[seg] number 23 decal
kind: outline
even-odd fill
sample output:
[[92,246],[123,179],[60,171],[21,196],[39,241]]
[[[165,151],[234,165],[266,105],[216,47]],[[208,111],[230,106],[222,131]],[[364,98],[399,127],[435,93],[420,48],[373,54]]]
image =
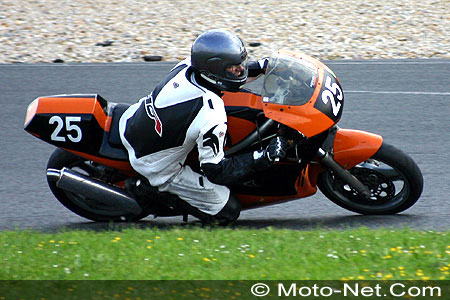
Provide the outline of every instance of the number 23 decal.
[[[58,124],[51,135],[51,140],[61,142],[66,142],[66,137],[61,135],[60,134],[65,122],[65,128],[67,132],[66,136],[71,142],[77,143],[81,141],[82,137],[82,133],[81,129],[78,125],[72,124],[75,122],[81,122],[81,116],[66,116],[65,121],[59,116],[52,116],[49,120],[49,124]],[[70,133],[68,132],[75,131],[75,134]]]
[[329,101],[330,101],[332,108],[332,112],[334,116],[337,116],[339,112],[342,105],[340,101],[344,100],[343,99],[343,94],[341,89],[338,84],[334,81],[331,85],[332,80],[330,76],[327,76],[325,83],[326,91],[325,89],[322,93],[322,100],[325,105],[327,105]]

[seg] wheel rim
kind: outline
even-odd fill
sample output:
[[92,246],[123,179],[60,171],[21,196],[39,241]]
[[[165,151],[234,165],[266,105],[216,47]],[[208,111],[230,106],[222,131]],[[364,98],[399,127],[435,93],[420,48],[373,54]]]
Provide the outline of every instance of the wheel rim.
[[356,177],[365,185],[369,187],[371,195],[369,199],[363,197],[355,190],[332,173],[328,172],[326,179],[326,183],[329,189],[344,205],[369,212],[381,212],[395,208],[402,204],[409,196],[409,184],[405,175],[398,169],[380,160],[370,159],[350,169],[350,172]]

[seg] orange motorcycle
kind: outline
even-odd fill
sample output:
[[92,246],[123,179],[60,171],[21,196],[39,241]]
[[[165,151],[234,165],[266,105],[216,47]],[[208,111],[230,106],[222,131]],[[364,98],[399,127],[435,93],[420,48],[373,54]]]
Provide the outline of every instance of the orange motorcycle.
[[[226,155],[263,149],[274,136],[281,135],[288,139],[291,147],[284,159],[275,163],[271,168],[258,174],[249,181],[230,186],[231,191],[238,197],[244,210],[303,198],[315,194],[318,187],[326,197],[341,207],[360,214],[395,214],[408,209],[419,199],[423,188],[423,179],[420,169],[410,157],[393,146],[384,142],[381,136],[363,131],[339,128],[336,124],[340,120],[344,105],[344,93],[337,77],[325,64],[303,53],[281,50],[270,57],[260,94],[245,89],[237,93],[225,93],[223,97],[228,117],[228,133]],[[124,181],[129,177],[139,176],[132,168],[119,136],[118,121],[130,104],[109,103],[99,95],[71,94],[39,97],[28,106],[24,127],[27,132],[59,148],[52,153],[47,165],[47,181],[52,192],[61,203],[76,214],[95,221],[139,220],[149,215],[160,216],[185,216],[184,212],[163,203],[150,199],[145,203],[133,198],[124,187]],[[194,152],[186,161],[186,165],[199,165]]]

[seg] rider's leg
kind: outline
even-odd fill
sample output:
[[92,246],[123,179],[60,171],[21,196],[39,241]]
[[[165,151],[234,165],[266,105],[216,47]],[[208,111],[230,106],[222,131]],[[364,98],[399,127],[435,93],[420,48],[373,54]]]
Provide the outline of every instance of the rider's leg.
[[231,195],[230,190],[225,186],[215,184],[209,181],[205,176],[193,171],[189,166],[184,166],[176,176],[167,183],[159,187],[160,192],[168,192],[176,195],[188,205],[180,204],[186,209],[188,213],[200,219],[205,223],[215,223],[226,224],[235,221],[239,216],[241,208],[239,201],[235,197]]
[[218,185],[212,183],[204,176],[195,172],[189,167],[183,167],[183,169],[169,182],[158,188],[150,186],[148,182],[145,178],[139,180],[128,179],[125,183],[125,187],[135,196],[142,199],[146,198],[149,202],[152,199],[165,203],[179,211],[189,214],[199,219],[204,223],[225,225],[235,221],[240,216],[241,207],[240,202],[232,195],[227,187]]

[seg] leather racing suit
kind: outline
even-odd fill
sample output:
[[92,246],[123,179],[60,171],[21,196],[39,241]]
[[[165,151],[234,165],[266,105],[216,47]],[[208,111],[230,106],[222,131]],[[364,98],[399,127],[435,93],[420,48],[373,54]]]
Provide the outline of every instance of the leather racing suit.
[[[128,108],[121,118],[119,128],[121,139],[128,152],[131,165],[137,172],[146,177],[151,185],[158,187],[159,192],[169,192],[177,196],[202,212],[209,215],[217,215],[224,207],[231,196],[227,185],[237,182],[271,165],[270,159],[261,152],[242,154],[226,158],[224,156],[224,146],[227,128],[227,118],[221,92],[198,75],[191,66],[190,56],[176,65],[148,96],[144,97]],[[196,146],[202,173],[196,172],[184,163],[188,155]],[[262,73],[267,60],[249,63],[249,76],[254,77]]]

